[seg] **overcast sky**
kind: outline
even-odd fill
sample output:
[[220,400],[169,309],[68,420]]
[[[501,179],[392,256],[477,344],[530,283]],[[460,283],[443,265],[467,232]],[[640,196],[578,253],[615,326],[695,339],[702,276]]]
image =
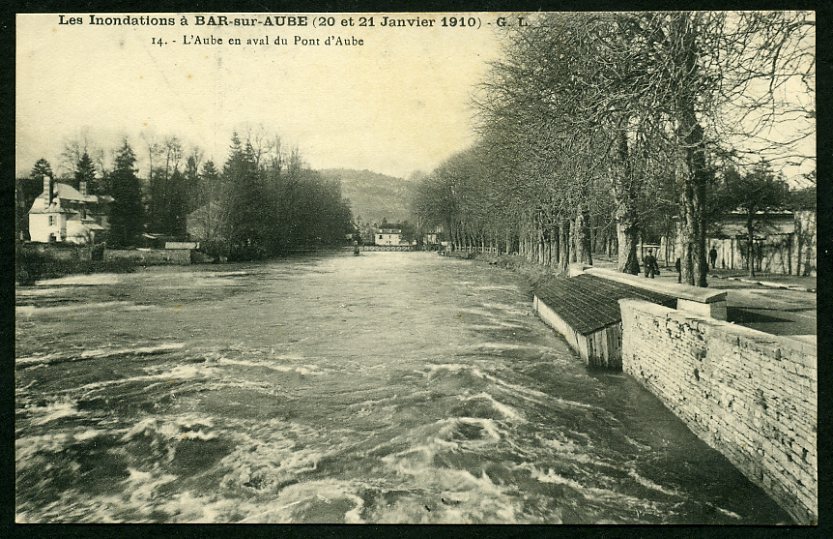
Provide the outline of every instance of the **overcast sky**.
[[[350,28],[322,29],[174,27],[111,27],[87,25],[89,14],[83,14],[84,26],[59,25],[57,15],[19,15],[17,21],[17,173],[26,175],[39,157],[46,157],[58,170],[63,143],[86,132],[91,141],[109,152],[126,134],[139,155],[143,154],[141,133],[161,138],[175,133],[188,145],[198,144],[219,165],[226,159],[231,131],[261,124],[270,132],[279,133],[286,145],[297,145],[312,168],[344,167],[370,170],[402,177],[416,170],[428,171],[473,141],[471,91],[500,50],[493,29],[390,29],[377,26],[372,29]],[[290,40],[289,46],[182,45],[182,34],[223,37],[283,36]],[[296,34],[308,37],[355,36],[365,40],[364,47],[296,47],[290,44]],[[153,35],[176,42],[163,47],[150,45]]]
[[[344,16],[335,15],[336,28],[237,27],[179,26],[155,27],[89,26],[89,14],[81,14],[83,25],[60,25],[58,15],[26,15],[17,17],[17,174],[27,175],[37,158],[48,158],[57,173],[62,171],[60,154],[67,141],[86,137],[93,145],[109,153],[127,136],[140,158],[140,168],[145,166],[145,140],[159,140],[175,134],[188,146],[199,146],[219,167],[226,159],[232,131],[260,127],[281,137],[285,147],[297,146],[308,164],[314,168],[340,167],[371,170],[396,176],[430,170],[474,141],[472,91],[488,71],[488,62],[499,57],[500,45],[493,25],[474,28],[442,28],[437,21],[433,28],[381,28],[381,14],[375,14],[375,28],[343,27],[337,25]],[[292,46],[294,35],[305,37],[352,36],[365,40],[362,47]],[[242,38],[244,45],[182,45],[183,35],[205,37],[213,35],[227,41],[230,36]],[[287,38],[290,45],[246,46],[247,37]],[[788,177],[813,170],[814,160],[782,169]],[[814,156],[815,139],[802,139],[798,152]],[[794,133],[788,125],[778,125],[778,136],[788,141]],[[153,36],[170,42],[162,48],[151,44]],[[498,14],[479,14],[483,22],[494,22]],[[753,140],[739,140],[739,145],[758,149]],[[417,14],[399,14],[404,18],[417,18]],[[423,15],[438,20],[443,14]]]

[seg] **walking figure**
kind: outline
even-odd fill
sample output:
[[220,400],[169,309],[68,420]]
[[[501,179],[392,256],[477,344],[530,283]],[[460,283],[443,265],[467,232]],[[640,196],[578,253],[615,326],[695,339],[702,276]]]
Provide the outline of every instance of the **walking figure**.
[[678,256],[675,262],[675,271],[677,272],[678,276],[678,283],[681,283],[681,260]]
[[713,244],[709,252],[709,258],[712,269],[716,269],[716,262],[718,253],[714,245]]
[[659,272],[659,268],[657,262],[657,260],[652,253],[654,251],[649,247],[647,254],[643,259],[644,268],[646,279],[647,277],[654,278]]

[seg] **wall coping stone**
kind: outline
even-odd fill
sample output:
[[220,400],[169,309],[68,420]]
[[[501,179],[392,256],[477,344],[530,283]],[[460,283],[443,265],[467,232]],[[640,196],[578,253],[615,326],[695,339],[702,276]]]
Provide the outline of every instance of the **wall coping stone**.
[[602,268],[586,268],[584,272],[598,277],[616,281],[652,291],[700,303],[712,303],[726,301],[728,292],[724,290],[698,287],[681,284],[664,282]]
[[[786,336],[776,335],[732,323],[673,309],[657,304],[633,298],[618,299],[621,308],[630,308],[642,312],[686,322],[700,326],[707,326],[712,330],[734,338],[740,338],[761,345],[769,344],[798,353],[799,357],[805,355],[817,358],[817,346],[813,343]],[[809,366],[815,367],[818,361]]]

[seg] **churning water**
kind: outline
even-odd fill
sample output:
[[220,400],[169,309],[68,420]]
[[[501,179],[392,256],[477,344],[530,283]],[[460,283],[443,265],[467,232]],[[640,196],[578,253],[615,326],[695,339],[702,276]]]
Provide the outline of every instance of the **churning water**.
[[174,268],[155,267],[133,274],[68,277],[16,290],[16,513],[18,522],[152,522],[769,523],[789,521],[786,515],[717,453],[698,440],[651,395],[626,375],[592,372],[534,315],[527,290],[511,272],[425,253],[365,253],[360,256],[313,257],[260,264]]

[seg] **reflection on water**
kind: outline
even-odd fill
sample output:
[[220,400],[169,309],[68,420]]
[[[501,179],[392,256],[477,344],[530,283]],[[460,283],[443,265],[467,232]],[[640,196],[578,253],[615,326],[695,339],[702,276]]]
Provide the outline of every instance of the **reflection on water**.
[[427,253],[377,253],[349,256],[314,257],[262,264],[150,269],[135,274],[75,276],[18,289],[16,315],[16,514],[19,522],[113,522],[702,523],[769,523],[789,521],[785,514],[716,453],[705,446],[649,394],[625,375],[590,372],[535,315],[525,288],[510,272]]

